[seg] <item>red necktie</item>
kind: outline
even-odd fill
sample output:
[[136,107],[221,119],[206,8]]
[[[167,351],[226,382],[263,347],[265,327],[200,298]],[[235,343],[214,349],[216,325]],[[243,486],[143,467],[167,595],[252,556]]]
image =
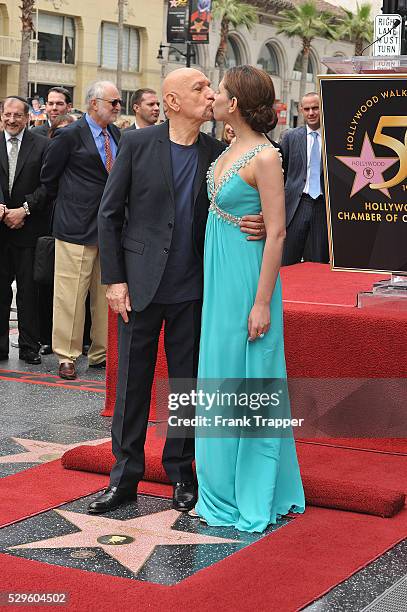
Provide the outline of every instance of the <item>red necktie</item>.
[[106,159],[105,166],[108,173],[110,173],[113,163],[113,157],[110,143],[110,139],[109,134],[107,130],[102,130],[102,131],[104,138],[104,147]]

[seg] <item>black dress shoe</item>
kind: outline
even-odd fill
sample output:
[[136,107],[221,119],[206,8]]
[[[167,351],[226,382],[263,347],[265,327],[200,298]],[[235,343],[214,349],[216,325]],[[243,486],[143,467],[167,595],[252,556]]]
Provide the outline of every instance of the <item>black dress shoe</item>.
[[93,514],[101,514],[116,509],[121,505],[129,501],[136,500],[137,498],[137,490],[123,490],[116,487],[110,487],[105,490],[106,491],[88,506],[88,513]]
[[33,351],[26,350],[24,351],[20,351],[19,355],[19,359],[24,361],[28,364],[35,365],[37,365],[41,364],[41,357],[38,353]]
[[40,349],[40,351],[39,351],[41,355],[49,355],[53,353],[53,351],[51,345],[47,344],[43,344]]
[[196,483],[192,482],[188,482],[184,483],[183,482],[174,484],[173,501],[173,508],[184,513],[193,509],[197,501],[197,488]]

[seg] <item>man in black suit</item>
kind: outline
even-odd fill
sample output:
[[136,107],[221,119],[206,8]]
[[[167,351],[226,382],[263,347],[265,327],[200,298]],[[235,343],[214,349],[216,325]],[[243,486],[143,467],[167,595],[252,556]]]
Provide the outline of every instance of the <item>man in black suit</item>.
[[48,131],[54,125],[55,121],[59,116],[69,114],[72,109],[72,99],[69,91],[65,88],[56,86],[51,88],[48,92],[45,107],[48,120],[43,125],[34,127],[31,129],[32,133],[40,134],[48,138]]
[[38,238],[47,232],[48,211],[46,194],[40,183],[40,172],[48,140],[41,136],[32,134],[27,129],[29,118],[29,106],[23,98],[10,96],[4,100],[2,115],[4,130],[0,137],[0,190],[5,209],[0,228],[0,359],[7,359],[9,351],[9,317],[12,298],[12,282],[16,277],[17,289],[17,303],[19,338],[19,358],[30,364],[41,364],[41,359],[39,354],[38,289],[33,280],[33,267],[35,247]]
[[[200,132],[201,124],[212,119],[213,92],[205,75],[195,69],[183,68],[170,73],[163,83],[163,96],[168,122],[144,130],[132,130],[123,135],[120,145],[120,152],[106,186],[98,217],[102,275],[102,282],[108,286],[106,295],[111,308],[119,314],[119,365],[116,403],[112,426],[112,446],[116,461],[111,473],[109,489],[89,506],[89,512],[96,514],[106,512],[135,497],[137,484],[142,479],[144,471],[144,447],[160,329],[165,320],[165,345],[170,381],[196,378],[198,364],[203,278],[202,264],[205,229],[209,204],[207,195],[206,174],[210,163],[218,157],[226,145]],[[179,510],[190,510],[196,502],[196,486],[193,475],[194,437],[167,437],[163,455],[163,465],[174,487],[173,506]],[[264,229],[260,216],[243,218],[242,231],[261,237]]]
[[284,136],[281,143],[285,176],[286,217],[287,229],[282,265],[289,265],[298,263],[302,260],[325,263],[329,263],[327,225],[321,157],[320,107],[318,93],[310,92],[302,98],[300,110],[304,118],[306,125],[289,131]]
[[93,367],[104,367],[106,362],[107,324],[107,305],[105,291],[100,282],[100,267],[97,228],[97,215],[104,188],[115,158],[121,131],[113,124],[120,112],[122,103],[116,86],[108,81],[99,81],[89,87],[86,95],[87,113],[83,118],[59,131],[49,144],[41,177],[51,199],[55,201],[53,232],[55,239],[55,271],[53,327],[53,349],[59,360],[59,374],[62,379],[76,379],[75,361],[82,351],[86,296],[90,290],[92,320],[91,337],[92,343],[88,353],[89,365]]
[[153,89],[147,88],[143,88],[135,91],[132,95],[130,103],[132,109],[135,116],[135,121],[133,125],[123,131],[125,132],[129,130],[140,129],[145,127],[149,127],[156,124],[158,120],[160,111],[160,104],[156,93]]

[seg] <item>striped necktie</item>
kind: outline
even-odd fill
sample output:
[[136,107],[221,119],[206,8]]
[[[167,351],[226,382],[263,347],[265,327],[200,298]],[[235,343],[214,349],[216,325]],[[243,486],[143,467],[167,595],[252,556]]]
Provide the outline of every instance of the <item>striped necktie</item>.
[[8,158],[9,160],[9,194],[11,195],[12,188],[13,186],[16,169],[18,156],[18,139],[15,137],[10,138],[11,148]]
[[111,171],[113,163],[113,158],[110,141],[110,137],[108,132],[105,128],[102,132],[102,133],[104,137],[104,148],[106,159],[105,166],[108,173]]

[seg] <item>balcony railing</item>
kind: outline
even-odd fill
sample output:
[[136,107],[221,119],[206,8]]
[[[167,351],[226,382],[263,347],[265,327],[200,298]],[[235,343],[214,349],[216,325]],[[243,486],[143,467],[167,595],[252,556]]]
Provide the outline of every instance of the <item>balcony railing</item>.
[[[6,36],[0,36],[0,64],[10,64],[19,63],[20,59],[21,43],[21,38]],[[38,41],[34,40],[30,40],[30,62],[34,63],[37,62],[37,53]]]

